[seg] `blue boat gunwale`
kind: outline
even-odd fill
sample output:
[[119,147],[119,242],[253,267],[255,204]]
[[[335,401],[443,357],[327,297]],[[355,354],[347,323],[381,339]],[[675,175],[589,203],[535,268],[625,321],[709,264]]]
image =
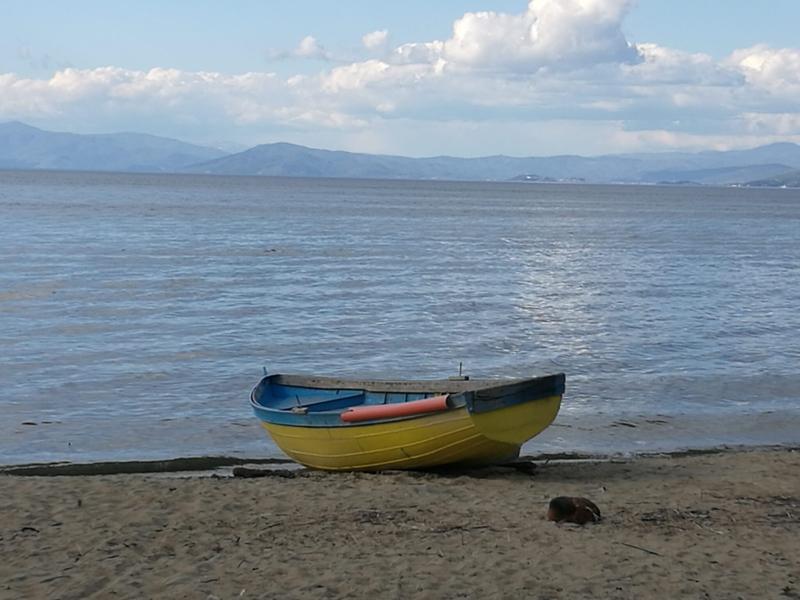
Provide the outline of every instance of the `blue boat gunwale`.
[[[368,403],[369,395],[383,394],[385,404],[389,394],[405,396],[405,402],[448,393],[452,411],[466,406],[469,413],[482,413],[564,394],[565,374],[557,374],[521,379],[467,379],[386,381],[376,380],[350,380],[326,377],[281,374],[265,375],[253,389],[250,395],[251,406],[259,419],[267,423],[303,427],[354,427],[430,417],[430,413],[355,422],[343,422],[340,417],[343,409]],[[270,406],[262,402],[265,392],[272,386],[279,388],[305,390],[317,392],[335,392],[334,397],[315,403],[305,404],[300,401],[300,396],[295,393],[296,403],[292,404],[285,397],[280,400],[280,408]],[[360,398],[364,400],[349,404],[341,400]],[[332,410],[318,410],[320,404],[325,404]],[[339,392],[350,392],[349,396],[339,397]],[[291,411],[295,407],[306,408],[306,411]]]

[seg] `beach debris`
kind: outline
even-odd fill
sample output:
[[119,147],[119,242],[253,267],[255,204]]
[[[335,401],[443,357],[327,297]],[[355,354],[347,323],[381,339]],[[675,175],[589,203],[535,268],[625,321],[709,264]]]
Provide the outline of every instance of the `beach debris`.
[[66,575],[60,575],[50,576],[40,580],[39,583],[47,583],[61,579],[70,577],[72,576],[68,574]]
[[547,520],[559,523],[563,522],[574,523],[581,525],[591,522],[599,522],[602,518],[599,508],[591,501],[585,498],[579,497],[573,497],[559,496],[550,500],[547,513]]
[[[646,522],[665,523],[679,521],[692,521],[707,520],[712,518],[709,510],[691,510],[692,509],[683,510],[672,508],[659,508],[658,510],[643,513],[640,517],[641,521]],[[714,506],[711,510],[719,510]]]
[[535,463],[529,460],[518,460],[513,462],[508,463],[504,465],[519,472],[529,475],[535,475],[538,467]]
[[360,523],[378,525],[386,524],[390,522],[397,522],[402,523],[409,520],[409,512],[405,509],[389,509],[385,510],[369,509],[361,509],[353,512],[352,520]]
[[294,478],[298,476],[298,472],[293,470],[283,469],[255,469],[242,466],[233,467],[232,473],[234,477],[247,478],[269,477]]
[[618,542],[622,545],[631,548],[636,549],[651,555],[658,556],[662,556],[661,554],[655,551],[636,545],[623,542]]
[[717,507],[712,507],[707,510],[685,509],[687,510],[661,508],[651,512],[643,513],[640,517],[641,522],[649,522],[658,525],[664,525],[683,529],[683,526],[691,524],[698,528],[710,531],[719,535],[724,535],[728,532],[717,529],[711,527],[720,516],[724,516],[726,511]]
[[800,598],[800,590],[797,590],[788,585],[784,587],[783,586],[781,595],[790,598]]
[[249,459],[220,456],[202,456],[149,461],[120,461],[89,463],[66,463],[40,464],[4,467],[0,465],[0,474],[23,476],[67,476],[108,475],[142,473],[174,473],[194,471],[212,471],[223,467],[250,464],[269,464],[273,465],[293,463],[289,460],[269,458],[261,459]]

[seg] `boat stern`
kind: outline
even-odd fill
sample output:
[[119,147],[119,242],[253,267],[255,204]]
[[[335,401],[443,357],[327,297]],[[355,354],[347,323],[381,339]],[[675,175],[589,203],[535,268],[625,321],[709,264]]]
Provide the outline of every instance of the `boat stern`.
[[514,383],[503,387],[486,390],[476,390],[466,402],[474,425],[486,438],[499,442],[520,445],[537,435],[551,424],[557,416],[565,388],[565,374],[558,374]]

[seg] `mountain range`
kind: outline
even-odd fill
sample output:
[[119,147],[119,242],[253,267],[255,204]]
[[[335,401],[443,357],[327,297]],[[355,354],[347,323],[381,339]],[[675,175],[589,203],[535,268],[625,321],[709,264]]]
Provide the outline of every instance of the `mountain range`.
[[588,157],[573,155],[542,157],[512,157],[500,155],[472,158],[444,156],[417,158],[323,150],[285,143],[263,144],[238,153],[228,154],[218,149],[190,144],[173,139],[134,133],[87,135],[44,131],[19,122],[0,123],[0,169],[36,169],[198,173],[220,175],[254,175],[308,177],[556,182],[777,186],[800,187],[800,146],[792,143],[777,143],[748,150],[623,154]]
[[224,156],[226,153],[221,150],[194,145],[172,139],[137,133],[94,134],[90,135],[46,131],[18,122],[0,123],[0,169],[88,170],[134,172],[174,172],[190,165]]

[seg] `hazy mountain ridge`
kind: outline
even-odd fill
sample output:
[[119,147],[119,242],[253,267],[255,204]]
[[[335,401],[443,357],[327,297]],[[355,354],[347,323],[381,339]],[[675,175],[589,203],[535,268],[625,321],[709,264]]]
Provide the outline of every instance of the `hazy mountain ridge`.
[[16,122],[0,124],[0,169],[39,169],[174,172],[231,175],[438,180],[617,183],[786,186],[800,187],[797,174],[800,170],[800,146],[792,143],[778,143],[747,150],[624,154],[589,157],[570,155],[542,157],[515,157],[500,155],[471,158],[444,156],[418,158],[316,149],[288,143],[264,144],[233,154],[172,139],[134,133],[87,135],[49,132]]
[[749,182],[749,185],[755,187],[787,187],[800,188],[800,170],[794,170],[777,176]]
[[171,172],[195,163],[220,157],[227,154],[220,150],[191,144],[177,140],[138,133],[90,134],[80,134],[45,131],[19,122],[0,123],[0,169],[36,169]]
[[748,183],[752,181],[775,177],[792,171],[792,167],[781,164],[766,164],[764,165],[757,165],[737,166],[687,170],[664,170],[645,173],[644,177],[648,182],[671,183],[683,182],[704,185],[721,185],[739,183]]
[[582,178],[588,181],[628,181],[641,165],[639,160],[616,156],[584,157],[571,155],[548,157],[513,157],[500,155],[472,158],[442,156],[417,158],[389,155],[377,155],[316,149],[285,143],[259,145],[244,152],[189,167],[187,172],[233,175],[260,175],[314,177],[467,180],[508,181],[526,173],[557,180]]
[[315,177],[520,181],[541,182],[564,181],[581,181],[603,183],[690,183],[716,185],[744,185],[752,181],[777,177],[800,168],[800,145],[780,143],[744,151],[613,155],[586,157],[571,155],[544,157],[512,157],[500,155],[475,158],[461,158],[442,156],[423,158],[366,154],[314,149],[286,143],[260,145],[243,152],[189,167],[184,171],[210,174]]

